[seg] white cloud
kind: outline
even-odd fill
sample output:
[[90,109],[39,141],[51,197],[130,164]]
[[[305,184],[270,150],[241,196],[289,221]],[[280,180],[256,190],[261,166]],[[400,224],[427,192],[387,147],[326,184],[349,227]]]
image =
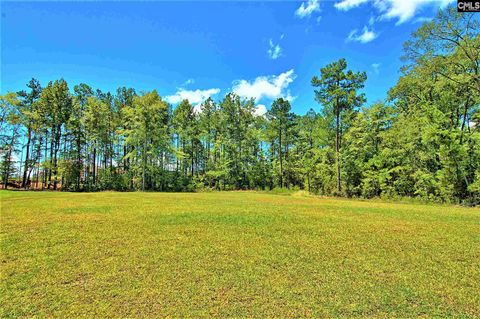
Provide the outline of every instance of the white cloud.
[[367,43],[373,41],[378,35],[373,30],[369,30],[367,26],[364,26],[361,33],[359,33],[357,29],[352,30],[349,34],[346,40],[347,42],[354,41],[363,43]]
[[262,116],[266,114],[267,112],[266,106],[262,104],[260,104],[256,106],[254,113],[255,116]]
[[335,8],[346,11],[356,7],[364,3],[370,1],[368,0],[343,0],[334,4]]
[[341,0],[334,5],[337,9],[346,11],[368,2],[372,3],[373,5],[381,14],[380,18],[388,20],[393,19],[397,19],[396,25],[404,23],[414,17],[424,6],[431,5],[437,7],[443,7],[455,1],[453,0]]
[[371,66],[373,70],[374,73],[378,75],[379,73],[379,69],[381,65],[380,63],[373,63]]
[[269,58],[274,60],[280,58],[278,57],[282,56],[282,49],[279,44],[274,44],[272,39],[270,39],[269,42],[269,48],[267,52]]
[[414,23],[422,23],[431,21],[433,19],[430,17],[420,17],[416,18],[413,22]]
[[166,101],[170,103],[175,104],[180,102],[185,99],[188,99],[191,104],[197,104],[201,103],[208,98],[219,93],[221,89],[215,88],[204,90],[186,90],[180,87],[174,95],[166,96]]
[[400,24],[405,22],[411,19],[423,6],[431,4],[440,7],[444,7],[455,0],[407,0],[409,1],[401,0],[375,0],[375,5],[383,14],[381,17],[385,19],[398,19],[396,25]]
[[197,103],[197,104],[193,106],[193,112],[199,114],[200,112],[201,114],[203,110],[201,106],[201,103]]
[[186,80],[182,86],[191,85],[189,84],[194,84],[195,82],[195,80],[191,78],[190,78]]
[[299,8],[295,11],[295,15],[301,18],[307,17],[311,15],[315,11],[319,12],[320,10],[319,4],[319,0],[309,0],[306,2],[302,2],[302,3]]
[[293,82],[296,77],[293,69],[277,75],[267,76],[259,76],[252,82],[245,80],[235,81],[232,91],[242,97],[249,98],[255,98],[257,101],[264,97],[266,98],[273,99],[280,97],[288,97],[293,98],[287,90],[289,84]]
[[285,99],[289,101],[289,102],[293,102],[297,97],[298,96],[292,96],[289,91],[285,97]]

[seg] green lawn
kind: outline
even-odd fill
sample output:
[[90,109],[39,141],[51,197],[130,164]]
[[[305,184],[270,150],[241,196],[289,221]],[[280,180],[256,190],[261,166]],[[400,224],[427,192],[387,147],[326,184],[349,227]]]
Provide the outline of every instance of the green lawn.
[[215,317],[452,317],[469,318],[480,317],[480,209],[277,195],[247,192],[201,193],[72,193],[10,192],[2,191],[1,196],[1,260],[0,317]]

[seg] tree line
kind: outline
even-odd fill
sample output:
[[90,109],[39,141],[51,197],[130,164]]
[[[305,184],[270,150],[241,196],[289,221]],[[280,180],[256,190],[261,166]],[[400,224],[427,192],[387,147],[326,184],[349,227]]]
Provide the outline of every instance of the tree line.
[[51,81],[44,88],[35,78],[29,82],[26,90],[1,96],[0,132],[1,154],[0,172],[4,189],[14,182],[21,188],[80,191],[115,190],[183,191],[294,188],[320,194],[356,197],[415,197],[436,201],[477,204],[480,200],[480,46],[479,23],[475,16],[448,9],[439,12],[437,18],[423,24],[405,44],[404,66],[397,84],[389,91],[387,100],[368,105],[362,92],[367,73],[350,71],[344,58],[324,66],[311,81],[314,96],[319,103],[318,111],[311,109],[304,115],[293,114],[289,100],[277,98],[264,116],[256,115],[255,101],[229,93],[220,102],[209,98],[202,103],[198,113],[187,99],[174,108],[155,91],[139,92],[132,88],[120,87],[115,93],[98,91],[83,83],[70,87],[64,79]]

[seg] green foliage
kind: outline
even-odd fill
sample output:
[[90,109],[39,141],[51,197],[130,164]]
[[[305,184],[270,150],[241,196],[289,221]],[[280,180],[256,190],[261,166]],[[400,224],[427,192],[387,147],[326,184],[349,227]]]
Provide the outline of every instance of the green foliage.
[[341,169],[343,160],[341,152],[342,138],[343,132],[347,130],[349,123],[349,119],[354,113],[355,108],[360,107],[365,101],[364,94],[357,94],[357,91],[363,88],[367,77],[365,72],[359,72],[355,73],[349,69],[347,72],[347,63],[345,59],[341,59],[330,64],[320,70],[321,77],[313,76],[311,83],[316,88],[315,97],[318,102],[324,106],[324,113],[327,118],[331,118],[335,121],[332,125],[335,129],[335,162],[337,172],[336,177],[336,195],[342,195],[342,176]]
[[14,93],[7,93],[7,94],[0,96],[0,116],[1,114],[0,123],[0,148],[1,152],[0,155],[1,159],[0,166],[0,171],[3,188],[6,189],[12,176],[16,172],[14,155],[18,150],[22,120],[21,106],[21,102]]
[[[282,97],[275,99],[265,116],[257,116],[254,99],[243,99],[233,93],[226,94],[219,102],[210,98],[195,106],[183,99],[174,109],[154,91],[137,94],[133,88],[119,88],[114,95],[94,89],[83,83],[74,86],[71,94],[64,79],[51,82],[44,88],[33,78],[27,85],[28,90],[2,95],[0,119],[1,169],[3,185],[7,186],[8,180],[17,177],[25,189],[35,182],[36,188],[80,191],[107,190],[181,191],[299,189],[318,194],[370,198],[374,197],[393,198],[409,197],[432,201],[473,205],[480,202],[480,77],[480,43],[479,20],[472,14],[458,14],[453,8],[439,11],[437,18],[422,25],[405,45],[405,63],[398,82],[388,93],[388,100],[367,105],[362,91],[367,74],[349,70],[345,58],[321,67],[319,75],[312,78],[315,97],[321,106],[317,113],[313,108],[304,115],[292,114],[290,102]],[[20,149],[26,150],[22,167],[18,173],[15,161]]]

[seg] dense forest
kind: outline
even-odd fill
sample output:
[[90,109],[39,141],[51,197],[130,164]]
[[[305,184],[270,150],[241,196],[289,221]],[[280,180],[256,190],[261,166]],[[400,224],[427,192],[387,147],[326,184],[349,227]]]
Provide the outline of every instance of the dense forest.
[[30,80],[25,91],[7,93],[0,97],[1,109],[0,119],[1,173],[3,187],[14,186],[29,189],[83,191],[111,190],[180,191],[263,189],[283,188],[304,189],[317,194],[356,197],[414,197],[435,201],[474,204],[480,203],[480,39],[478,18],[473,14],[457,13],[454,8],[438,12],[437,18],[423,24],[405,44],[404,64],[397,84],[389,91],[387,100],[368,104],[362,92],[367,73],[350,70],[344,58],[326,65],[311,79],[312,92],[320,105],[303,116],[292,113],[289,101],[280,97],[275,100],[265,115],[257,116],[254,99],[242,99],[231,92],[219,101],[208,99],[202,103],[199,111],[185,99],[174,108],[155,92],[138,92],[132,88],[121,87],[114,93],[97,90],[83,83],[69,87],[64,79],[52,81],[44,86],[35,79]]

